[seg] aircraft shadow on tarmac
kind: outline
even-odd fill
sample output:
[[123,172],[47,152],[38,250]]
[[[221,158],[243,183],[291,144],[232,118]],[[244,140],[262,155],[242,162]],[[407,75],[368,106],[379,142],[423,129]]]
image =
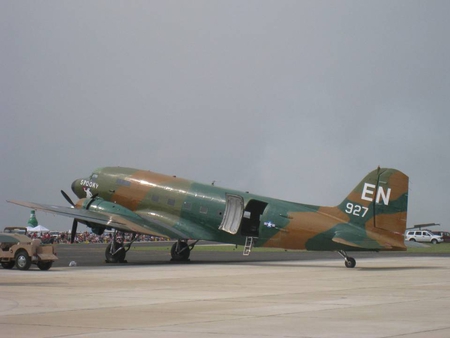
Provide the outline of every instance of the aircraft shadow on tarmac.
[[[287,267],[296,268],[339,268],[343,267],[339,258],[335,259],[330,263],[328,258],[321,259],[317,258],[311,259],[292,258],[278,259],[269,259],[257,258],[255,259],[219,259],[182,261],[154,260],[142,261],[129,261],[126,263],[106,263],[99,261],[88,264],[79,264],[74,268],[95,267],[99,268],[106,267],[126,267],[159,266],[170,265],[174,266],[193,265],[209,265],[213,264],[224,265],[242,265],[266,267],[278,267],[283,268]],[[384,267],[376,266],[372,267],[364,265],[367,262],[362,261],[354,270],[376,272],[374,271],[423,270],[432,270],[445,269],[442,267],[425,265],[409,266],[402,266],[400,261],[398,266],[392,266]],[[314,261],[314,264],[306,263]],[[376,259],[370,263],[376,262]],[[380,262],[379,264],[384,264]]]
[[441,270],[446,268],[434,266],[409,266],[407,267],[403,266],[399,266],[397,267],[372,267],[374,268],[368,267],[363,267],[359,268],[359,270],[366,271],[381,271],[400,270]]
[[[117,267],[136,266],[187,265],[228,264],[245,264],[259,266],[273,266],[301,268],[302,267],[339,268],[343,266],[343,260],[336,252],[255,252],[248,256],[243,256],[241,251],[226,252],[214,251],[193,251],[189,261],[170,261],[170,251],[151,251],[131,250],[127,256],[127,263],[105,263],[103,252],[104,246],[79,245],[77,246],[62,246],[58,253],[59,260],[54,263],[53,268],[68,267],[71,261],[75,261],[78,267]],[[402,260],[403,257],[418,257],[414,254],[392,253],[381,253],[366,252],[354,254],[357,261],[356,270],[379,271],[418,269],[429,270],[437,269],[431,264],[434,257],[450,257],[449,254],[429,256],[430,260],[426,262],[422,261],[418,262],[419,266],[405,266]],[[392,258],[396,261],[396,266],[383,267],[382,259],[375,267],[373,263],[379,259]],[[371,263],[367,264],[365,259],[370,259]]]

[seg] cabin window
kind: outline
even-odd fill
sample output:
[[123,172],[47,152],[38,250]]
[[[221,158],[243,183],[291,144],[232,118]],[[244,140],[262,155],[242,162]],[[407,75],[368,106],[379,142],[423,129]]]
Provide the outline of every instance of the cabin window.
[[207,214],[208,212],[208,208],[204,206],[201,206],[199,212],[203,214]]
[[169,204],[167,205],[174,206],[175,204],[175,199],[171,199],[169,198],[167,203]]
[[116,182],[118,185],[125,186],[129,187],[131,184],[131,182],[130,182],[120,178],[116,180]]
[[159,196],[157,195],[152,195],[152,201],[154,202],[158,202],[159,200]]
[[190,210],[191,210],[192,206],[192,203],[188,202],[184,202],[183,205],[183,209]]

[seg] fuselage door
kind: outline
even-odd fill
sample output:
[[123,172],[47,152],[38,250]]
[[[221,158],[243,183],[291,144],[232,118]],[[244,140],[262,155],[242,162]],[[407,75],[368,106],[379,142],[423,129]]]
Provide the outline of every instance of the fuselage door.
[[234,235],[238,232],[241,221],[243,215],[244,207],[244,201],[243,197],[238,195],[226,194],[226,205],[224,215],[221,223],[219,229]]
[[246,205],[240,227],[242,236],[251,237],[259,237],[259,229],[261,224],[261,218],[268,204],[263,201],[252,199]]

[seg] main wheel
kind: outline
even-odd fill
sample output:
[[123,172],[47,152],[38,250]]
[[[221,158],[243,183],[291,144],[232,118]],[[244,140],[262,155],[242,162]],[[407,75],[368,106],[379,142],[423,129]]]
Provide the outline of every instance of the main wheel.
[[11,262],[2,262],[1,264],[4,269],[12,269],[14,267],[15,263],[14,261],[9,261]]
[[432,239],[431,243],[433,244],[437,244],[439,242],[435,239]]
[[105,253],[106,262],[111,263],[117,263],[117,262],[121,263],[125,261],[126,252],[121,243],[116,242],[114,246],[116,252],[120,247],[121,249],[114,254],[111,253],[111,249],[112,243],[108,244],[106,248]]
[[40,270],[46,271],[50,269],[53,263],[53,261],[48,261],[44,262],[41,261],[37,262],[37,265]]
[[412,238],[408,241],[415,242],[417,241],[413,238]]
[[347,257],[345,261],[345,266],[348,268],[354,268],[356,265],[356,261],[355,259],[351,257]]
[[16,253],[15,258],[15,265],[17,269],[22,270],[27,270],[30,268],[31,264],[31,259],[28,254],[25,250],[20,250]]
[[185,242],[176,242],[178,243],[174,243],[171,249],[171,252],[172,260],[177,261],[179,261],[188,260],[190,255],[190,250],[187,243]]

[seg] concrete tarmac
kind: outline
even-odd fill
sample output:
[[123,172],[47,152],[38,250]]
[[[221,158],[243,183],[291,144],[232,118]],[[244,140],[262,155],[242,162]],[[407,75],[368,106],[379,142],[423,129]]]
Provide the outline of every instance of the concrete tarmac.
[[[27,271],[0,269],[0,337],[199,337],[450,337],[450,269],[448,257],[429,257],[394,255],[355,254],[357,268],[345,269],[342,259],[330,259],[329,254],[289,253],[275,253],[265,256],[254,252],[251,260],[238,259],[242,253],[220,253],[216,258],[210,253],[192,252],[192,262],[181,264],[168,263],[169,254],[163,251],[160,257],[148,259],[149,252],[130,251],[127,264],[106,264],[102,261],[104,247],[91,245],[87,247],[59,246],[60,261],[50,271],[40,271],[35,267]],[[77,267],[69,268],[66,263],[81,251]],[[83,263],[86,255],[91,257],[85,262],[98,262],[90,265]]]

